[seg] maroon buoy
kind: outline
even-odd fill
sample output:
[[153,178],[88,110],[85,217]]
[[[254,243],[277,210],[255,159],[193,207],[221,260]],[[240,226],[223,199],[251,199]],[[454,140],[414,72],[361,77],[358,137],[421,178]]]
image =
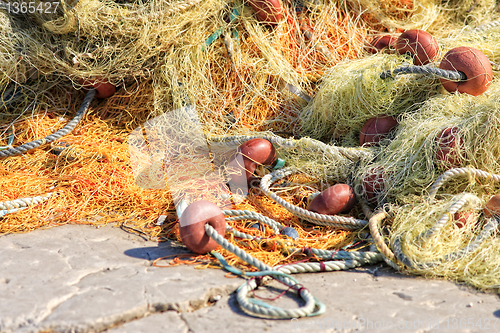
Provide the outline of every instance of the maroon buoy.
[[[242,169],[242,175],[234,175],[231,180],[230,184],[240,187],[246,186],[255,178],[254,175],[255,169],[260,165],[271,165],[277,160],[276,151],[272,143],[265,139],[260,138],[256,138],[247,141],[240,146],[236,158],[229,164],[232,166],[236,166]],[[243,165],[241,165],[241,158],[243,161]]]
[[458,228],[462,228],[468,225],[475,224],[478,220],[478,216],[474,211],[468,210],[467,211],[455,212],[454,217],[455,223]]
[[264,23],[277,24],[281,19],[284,13],[284,8],[280,0],[249,0],[249,3],[255,11],[258,19]]
[[102,79],[97,78],[95,79],[80,79],[79,81],[83,88],[88,90],[92,88],[96,89],[96,92],[95,97],[98,98],[108,98],[112,96],[116,91],[116,87],[107,81],[108,80]]
[[179,232],[181,240],[188,249],[198,254],[204,254],[216,249],[219,245],[205,233],[205,224],[208,223],[221,235],[225,235],[226,227],[225,219],[222,211],[218,206],[211,202],[204,200],[200,200],[190,204],[183,212],[179,220]]
[[389,35],[382,35],[384,36],[379,36],[374,38],[370,45],[369,49],[367,50],[371,53],[376,53],[391,47],[395,47],[395,46],[397,39],[396,37]]
[[376,144],[381,140],[387,136],[387,134],[397,127],[398,123],[392,116],[381,115],[376,117],[370,118],[364,125],[361,130],[360,135],[360,145],[368,145],[368,146]]
[[446,90],[450,92],[455,92],[466,93],[474,96],[478,96],[486,91],[490,85],[493,77],[492,68],[488,58],[480,51],[471,47],[466,47],[465,46],[455,48],[447,52],[440,63],[439,68],[447,70],[453,70],[463,72],[468,79],[461,81],[452,81],[440,78],[440,80]]
[[363,180],[363,184],[362,185],[367,199],[369,203],[375,203],[377,198],[376,198],[378,194],[382,193],[385,189],[385,170],[381,167],[374,167],[376,168],[369,169],[366,175]]
[[427,64],[434,61],[439,55],[439,45],[432,35],[423,30],[416,29],[412,29],[404,32],[399,36],[396,42],[395,46],[397,54],[404,54],[409,51],[414,57],[414,64],[418,66]]
[[320,214],[331,215],[335,215],[341,213],[347,213],[353,207],[356,202],[356,198],[355,193],[352,187],[346,184],[337,184],[328,188],[315,197],[309,204],[307,209]]
[[491,197],[489,201],[488,201],[484,210],[484,214],[487,218],[494,216],[492,215],[499,216],[500,218],[500,193],[496,195]]
[[462,144],[459,134],[460,129],[457,127],[448,127],[443,129],[440,133],[436,138],[437,144],[436,155],[435,155],[437,163],[441,166],[449,169],[458,167],[462,164],[458,149],[460,148]]

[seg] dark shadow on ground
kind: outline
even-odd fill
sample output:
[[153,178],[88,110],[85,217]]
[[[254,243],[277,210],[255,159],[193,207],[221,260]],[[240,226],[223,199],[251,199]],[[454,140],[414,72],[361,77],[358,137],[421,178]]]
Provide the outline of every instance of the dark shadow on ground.
[[181,254],[190,254],[191,252],[187,250],[184,246],[172,241],[159,242],[157,247],[146,247],[134,248],[124,251],[124,254],[128,256],[140,259],[151,260],[155,260],[159,258],[167,256],[171,256]]

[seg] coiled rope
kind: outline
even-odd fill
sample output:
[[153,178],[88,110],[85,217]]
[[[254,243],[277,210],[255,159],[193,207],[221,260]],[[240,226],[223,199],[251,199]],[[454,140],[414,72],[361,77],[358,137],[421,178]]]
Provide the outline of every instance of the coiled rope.
[[467,76],[463,72],[450,70],[446,70],[434,67],[426,66],[400,66],[395,69],[382,72],[380,76],[381,79],[392,78],[399,74],[418,74],[428,76],[441,78],[453,81],[463,81],[467,80]]
[[270,190],[271,185],[278,180],[297,172],[294,168],[286,168],[276,170],[266,175],[261,179],[260,188],[265,194],[294,215],[317,225],[329,226],[332,227],[351,230],[359,229],[367,225],[367,221],[358,219],[332,215],[325,215],[306,210],[291,204],[281,198]]
[[[267,225],[272,228],[275,234],[280,234],[280,232],[285,226],[282,224],[260,214],[259,213],[247,210],[223,210],[223,214],[230,217],[226,218],[227,221],[243,220],[244,219],[256,220]],[[256,237],[250,236],[248,238],[254,238]],[[240,237],[243,238],[245,237]]]
[[383,220],[389,216],[389,213],[384,210],[379,210],[372,215],[369,219],[369,226],[370,232],[375,244],[377,249],[382,255],[385,262],[390,266],[395,269],[399,271],[400,269],[394,261],[395,256],[391,249],[387,245],[383,237],[380,232],[380,226]]
[[[325,262],[311,262],[280,265],[273,268],[267,265],[248,254],[243,250],[230,243],[211,226],[206,223],[205,228],[206,233],[222,247],[254,267],[258,268],[261,272],[244,272],[229,265],[219,253],[215,251],[211,252],[221,263],[225,269],[236,275],[253,277],[238,288],[237,293],[237,300],[241,307],[248,313],[260,317],[278,319],[295,318],[318,315],[324,313],[326,307],[305,288],[289,275],[294,273],[323,272],[345,270],[367,264],[374,264],[382,260],[382,255],[376,252],[360,252],[334,251],[315,249],[308,249],[309,253],[330,260]],[[272,306],[256,299],[248,297],[251,292],[259,287],[263,281],[254,279],[256,277],[262,277],[271,276],[293,289],[304,300],[306,304],[296,309],[284,309]],[[254,219],[271,226],[276,233],[280,228],[281,224],[256,212],[231,210],[224,210],[223,212],[228,222],[237,219]],[[227,231],[231,232],[237,237],[248,239],[260,240],[261,238],[251,236],[228,227]],[[290,248],[288,250],[294,252],[300,249]]]
[[221,246],[226,250],[234,254],[249,264],[259,269],[261,276],[268,275],[272,275],[278,280],[297,291],[297,295],[304,300],[305,304],[297,309],[283,309],[260,304],[262,302],[256,302],[248,297],[249,293],[258,287],[256,280],[252,279],[240,286],[237,291],[237,300],[241,307],[246,311],[260,317],[279,319],[295,318],[318,315],[324,312],[324,305],[315,299],[315,298],[307,289],[303,287],[294,279],[284,273],[280,273],[264,263],[248,254],[241,249],[227,241],[224,237],[217,233],[215,229],[207,223],[205,226],[205,232]]
[[96,91],[95,89],[90,89],[87,93],[79,109],[72,120],[68,122],[65,126],[54,133],[44,138],[35,140],[24,144],[20,146],[16,147],[12,147],[4,150],[0,150],[0,158],[13,156],[22,154],[30,150],[37,148],[43,144],[50,143],[61,138],[71,132],[78,124],[84,116],[90,105],[95,95]]

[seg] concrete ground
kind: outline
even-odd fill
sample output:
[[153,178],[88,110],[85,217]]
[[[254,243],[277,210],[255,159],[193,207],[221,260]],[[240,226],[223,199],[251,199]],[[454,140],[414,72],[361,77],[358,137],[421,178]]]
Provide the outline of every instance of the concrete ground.
[[[113,226],[99,227],[68,225],[24,234],[0,235],[0,332],[96,332],[119,333],[146,332],[150,333],[255,332],[500,332],[500,300],[497,294],[486,294],[452,282],[419,278],[400,275],[384,264],[341,272],[302,274],[294,276],[320,300],[327,306],[326,313],[320,316],[289,320],[271,320],[251,317],[240,309],[233,293],[244,280],[240,278],[225,278],[225,271],[214,269],[196,269],[192,266],[156,267],[150,265],[154,259],[171,254],[187,253],[182,245],[174,243],[155,243],[127,233]],[[293,296],[280,298],[277,306],[296,307],[300,302]],[[259,295],[272,294],[264,289]]]

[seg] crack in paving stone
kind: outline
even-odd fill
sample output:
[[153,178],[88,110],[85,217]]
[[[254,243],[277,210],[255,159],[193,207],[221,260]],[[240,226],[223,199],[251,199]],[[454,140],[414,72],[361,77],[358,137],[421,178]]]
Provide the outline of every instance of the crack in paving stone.
[[180,313],[185,312],[192,312],[207,306],[211,305],[210,299],[218,296],[222,296],[229,295],[237,289],[237,286],[231,285],[224,285],[226,286],[215,287],[211,288],[203,294],[200,298],[196,299],[187,300],[182,302],[168,303],[156,302],[158,303],[151,304],[155,312],[163,312],[167,311],[172,310],[176,311]]
[[[213,304],[210,300],[217,296],[226,296],[233,292],[237,288],[233,285],[226,285],[224,286],[211,288],[204,293],[201,297],[181,302],[172,303],[168,302],[147,303],[134,309],[130,309],[122,313],[99,318],[95,322],[89,323],[67,324],[50,324],[50,323],[38,325],[41,321],[29,320],[25,321],[24,325],[20,325],[13,330],[25,333],[99,333],[130,322],[141,319],[154,314],[172,310],[179,313],[180,317],[186,324],[187,328],[187,332],[194,333],[187,320],[181,314],[185,312],[193,312]],[[66,295],[65,299],[59,298],[60,302],[54,305],[53,310],[71,298],[83,293],[79,292],[70,295]],[[148,301],[148,295],[147,288],[144,287],[142,295]],[[0,326],[0,332],[4,332],[5,327]]]
[[180,319],[184,322],[187,327],[188,330],[187,333],[195,333],[188,321],[183,314],[183,313],[178,314],[180,315]]

